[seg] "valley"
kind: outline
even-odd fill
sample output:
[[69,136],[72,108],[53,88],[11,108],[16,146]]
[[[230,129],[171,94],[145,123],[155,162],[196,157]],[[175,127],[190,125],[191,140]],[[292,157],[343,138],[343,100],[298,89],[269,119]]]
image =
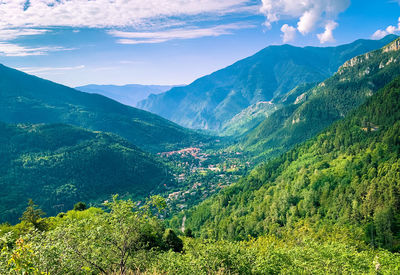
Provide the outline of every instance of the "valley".
[[[400,266],[400,37],[390,34],[378,40],[361,40],[333,47],[270,46],[251,56],[184,86],[87,86],[80,91],[0,65],[0,252],[0,274],[398,274]],[[144,109],[128,106],[127,88],[137,92],[135,104]],[[113,92],[112,98],[101,95]]]
[[177,183],[158,194],[165,196],[168,207],[169,217],[182,210],[188,209],[196,205],[200,202],[210,197],[239,180],[239,178],[247,173],[254,165],[248,157],[239,152],[223,149],[217,149],[224,146],[222,145],[212,147],[192,148],[188,148],[177,151],[159,153],[166,164],[170,166],[176,182]]

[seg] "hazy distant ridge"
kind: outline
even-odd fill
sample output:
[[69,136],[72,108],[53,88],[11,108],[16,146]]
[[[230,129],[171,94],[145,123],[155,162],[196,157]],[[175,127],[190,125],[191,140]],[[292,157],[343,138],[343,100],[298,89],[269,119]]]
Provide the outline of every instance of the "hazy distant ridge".
[[74,88],[84,92],[90,93],[94,93],[102,95],[108,97],[126,105],[135,107],[139,101],[146,99],[149,95],[154,94],[159,94],[165,92],[176,86],[168,85],[150,85],[130,84],[121,86],[119,85],[102,85],[88,84],[90,85],[81,86]]

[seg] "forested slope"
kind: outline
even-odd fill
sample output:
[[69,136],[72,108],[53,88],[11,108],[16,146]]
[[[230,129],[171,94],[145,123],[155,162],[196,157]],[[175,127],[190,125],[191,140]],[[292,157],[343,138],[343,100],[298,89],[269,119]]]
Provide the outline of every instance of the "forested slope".
[[34,199],[46,213],[53,215],[61,211],[71,209],[76,202],[81,201],[99,203],[117,193],[128,197],[137,198],[148,196],[151,191],[162,183],[168,183],[170,179],[165,166],[151,155],[142,151],[125,140],[115,135],[99,132],[94,132],[62,124],[44,125],[9,125],[0,123],[0,222],[4,221],[15,222],[21,214],[29,198]]
[[0,121],[8,123],[65,123],[97,131],[111,132],[117,134],[144,149],[154,151],[161,151],[190,145],[196,141],[202,140],[203,136],[193,132],[151,113],[127,106],[100,95],[81,92],[56,83],[52,82],[0,65]]
[[400,144],[400,77],[391,83],[370,98],[359,108],[352,112],[344,119],[336,123],[314,138],[256,169],[239,182],[225,189],[218,195],[204,202],[187,213],[186,226],[195,229],[200,236],[221,239],[239,240],[270,233],[277,233],[296,226],[297,223],[307,221],[317,227],[322,224],[335,224],[345,227],[362,229],[362,237],[367,243],[395,250],[399,250],[400,238]]
[[316,87],[300,95],[294,103],[280,109],[273,113],[243,139],[239,147],[260,156],[260,160],[268,159],[286,151],[295,145],[312,137],[330,125],[335,121],[344,117],[352,110],[364,102],[378,90],[382,88],[400,74],[400,60],[399,41],[398,39],[383,48],[351,59],[342,65],[336,74],[323,82]]
[[396,36],[390,35],[380,40],[358,40],[352,43],[335,47],[296,47],[289,45],[269,46],[254,55],[239,61],[225,68],[198,79],[189,85],[182,87],[176,87],[165,93],[151,96],[137,105],[141,108],[151,111],[186,127],[216,130],[221,130],[228,121],[247,107],[260,101],[270,101],[274,99],[279,99],[298,85],[306,83],[320,82],[329,77],[346,61],[358,55],[378,49],[394,40]]

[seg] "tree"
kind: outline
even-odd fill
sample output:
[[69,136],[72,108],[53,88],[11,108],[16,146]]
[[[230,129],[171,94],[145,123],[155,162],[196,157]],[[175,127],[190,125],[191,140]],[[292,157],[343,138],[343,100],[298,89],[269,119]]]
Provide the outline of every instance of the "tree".
[[186,228],[184,232],[185,236],[188,237],[193,238],[194,236],[192,230],[190,228]]
[[164,234],[163,239],[168,249],[172,249],[175,252],[181,252],[183,249],[183,243],[182,241],[176,234],[172,229],[167,229]]
[[78,211],[82,211],[87,209],[87,207],[85,203],[83,202],[79,202],[75,204],[73,210]]
[[58,257],[50,256],[54,258],[59,257],[68,261],[60,261],[56,264],[50,264],[44,269],[57,268],[53,273],[58,274],[64,274],[67,270],[73,274],[80,273],[83,267],[96,274],[127,274],[131,270],[137,270],[135,257],[153,248],[164,249],[166,246],[163,241],[164,228],[160,220],[151,213],[156,211],[157,206],[152,199],[145,206],[138,208],[132,200],[120,200],[115,195],[112,201],[105,204],[109,211],[95,211],[94,207],[87,210],[66,214],[59,223],[58,227],[48,232],[45,240],[40,240],[40,247],[48,246],[48,251],[41,251],[41,255],[57,253]]
[[45,214],[39,207],[38,209],[38,205],[35,205],[32,199],[29,199],[28,204],[28,205],[20,220],[32,224],[35,228],[40,230],[44,230],[45,225],[42,221],[41,223],[42,216],[46,215]]

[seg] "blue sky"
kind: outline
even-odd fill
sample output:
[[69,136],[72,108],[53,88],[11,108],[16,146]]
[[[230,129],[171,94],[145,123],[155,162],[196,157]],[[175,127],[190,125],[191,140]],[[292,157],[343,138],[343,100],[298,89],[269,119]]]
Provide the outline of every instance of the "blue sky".
[[100,84],[187,84],[199,77],[205,75],[255,53],[266,46],[287,43],[300,46],[330,46],[347,43],[360,38],[378,39],[390,33],[400,34],[399,20],[400,14],[400,0],[214,0],[30,0],[0,0],[0,63],[70,86],[75,86],[93,83]]

